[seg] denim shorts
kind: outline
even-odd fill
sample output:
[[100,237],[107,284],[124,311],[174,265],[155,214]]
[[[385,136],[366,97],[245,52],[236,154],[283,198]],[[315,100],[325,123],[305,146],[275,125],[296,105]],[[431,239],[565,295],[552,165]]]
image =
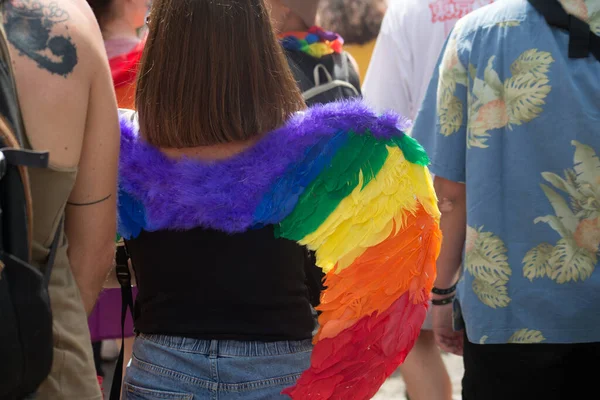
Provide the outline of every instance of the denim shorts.
[[281,395],[282,390],[295,384],[301,373],[309,367],[312,348],[311,340],[280,342],[246,342],[222,340],[201,340],[171,336],[141,334],[136,338],[133,349],[133,356],[127,371],[123,388],[123,399],[132,400],[180,399],[235,400],[281,399],[289,397]]

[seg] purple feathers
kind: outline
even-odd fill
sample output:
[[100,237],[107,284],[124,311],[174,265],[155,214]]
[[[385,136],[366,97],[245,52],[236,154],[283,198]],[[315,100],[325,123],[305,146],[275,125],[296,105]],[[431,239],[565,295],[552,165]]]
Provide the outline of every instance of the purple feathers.
[[363,134],[368,132],[377,138],[385,139],[402,134],[410,125],[409,121],[390,113],[379,117],[361,101],[346,101],[317,106],[292,117],[285,126],[269,133],[251,148],[227,160],[208,162],[191,159],[171,160],[155,148],[145,143],[138,135],[136,126],[126,118],[121,119],[122,132],[120,170],[120,189],[126,192],[142,204],[146,213],[146,230],[173,229],[210,228],[232,233],[245,231],[255,224],[254,213],[265,195],[290,167],[303,162],[306,150],[326,137],[332,137],[341,131]]

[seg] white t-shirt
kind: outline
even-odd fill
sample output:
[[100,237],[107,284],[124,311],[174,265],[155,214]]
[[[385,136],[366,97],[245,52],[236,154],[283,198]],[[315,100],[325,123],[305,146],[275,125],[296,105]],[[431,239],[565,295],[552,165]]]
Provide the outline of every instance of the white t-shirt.
[[478,8],[490,4],[494,0],[390,0],[388,10],[383,21],[382,25],[363,86],[362,91],[367,102],[380,111],[393,110],[411,119],[415,118],[424,97],[438,59],[446,39],[457,20]]

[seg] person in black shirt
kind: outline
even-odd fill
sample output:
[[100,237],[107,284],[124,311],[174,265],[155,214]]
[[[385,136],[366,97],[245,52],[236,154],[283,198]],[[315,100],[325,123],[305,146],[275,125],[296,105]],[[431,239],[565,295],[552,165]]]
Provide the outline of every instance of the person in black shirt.
[[[437,207],[432,184],[426,171],[427,157],[418,143],[402,132],[408,128],[407,121],[395,114],[377,115],[359,100],[306,107],[270,21],[265,0],[232,0],[206,1],[154,0],[148,20],[149,33],[140,67],[136,98],[137,110],[121,111],[121,153],[119,171],[119,234],[124,238],[139,289],[134,309],[134,324],[138,333],[123,389],[124,399],[187,398],[231,400],[280,399],[282,391],[294,398],[338,398],[350,390],[354,399],[369,399],[410,351],[426,313],[428,289],[435,274],[435,262],[440,242]],[[319,331],[312,339],[314,325],[305,269],[306,248],[316,252],[316,264],[326,272],[325,289],[321,297]]]

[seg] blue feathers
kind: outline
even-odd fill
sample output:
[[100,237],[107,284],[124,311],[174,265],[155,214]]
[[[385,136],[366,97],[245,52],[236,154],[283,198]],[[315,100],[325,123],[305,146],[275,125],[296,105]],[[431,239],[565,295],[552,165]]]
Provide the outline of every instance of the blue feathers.
[[146,217],[144,208],[142,204],[125,191],[120,189],[119,191],[118,210],[118,232],[124,239],[128,240],[136,238],[146,226]]
[[341,131],[331,137],[324,137],[314,145],[306,149],[305,157],[302,163],[292,164],[282,177],[272,186],[270,190],[263,198],[254,215],[255,224],[261,226],[278,223],[293,211],[299,198],[310,183],[314,181],[319,174],[328,166],[335,155],[338,151],[347,141],[349,136],[347,132]]

